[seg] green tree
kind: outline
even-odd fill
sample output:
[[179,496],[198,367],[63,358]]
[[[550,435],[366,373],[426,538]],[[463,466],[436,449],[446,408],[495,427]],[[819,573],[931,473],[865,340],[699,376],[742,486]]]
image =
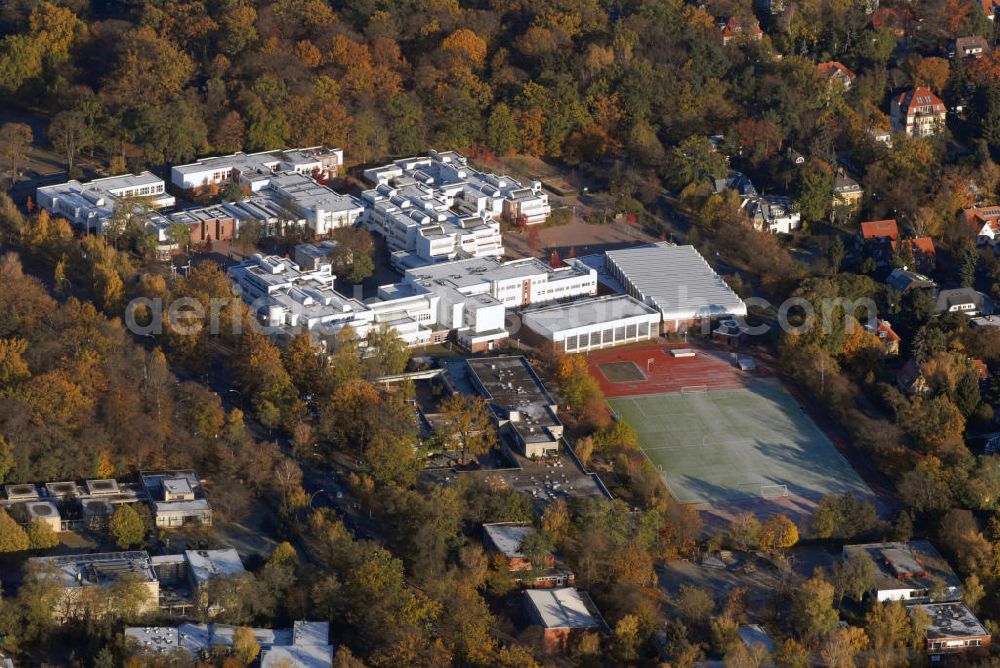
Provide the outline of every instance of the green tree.
[[854,552],[848,559],[837,562],[833,568],[832,575],[839,597],[846,595],[860,602],[865,594],[874,588],[878,571],[875,564],[866,552]]
[[835,235],[832,240],[828,249],[827,256],[833,273],[839,273],[841,266],[846,255],[846,249],[843,241],[839,235]]
[[375,268],[373,258],[369,255],[360,255],[354,262],[348,279],[355,284],[360,283],[373,275]]
[[803,218],[809,221],[817,221],[825,219],[832,207],[834,191],[834,176],[830,169],[824,165],[811,164],[802,170],[796,201]]
[[141,544],[145,537],[145,527],[141,518],[136,510],[129,504],[121,504],[112,516],[109,525],[109,530],[120,549],[126,549]]
[[547,534],[541,531],[533,530],[525,535],[518,547],[518,551],[522,553],[531,563],[534,568],[539,569],[545,568],[548,564],[548,560],[554,548],[552,540]]
[[21,526],[4,510],[0,509],[0,553],[25,551],[29,548],[29,539],[27,534]]
[[506,155],[517,150],[520,145],[515,118],[509,107],[504,103],[499,103],[493,109],[487,122],[486,131],[486,143],[495,154]]
[[962,287],[967,288],[972,287],[975,281],[975,275],[980,257],[978,250],[973,245],[967,245],[959,254],[957,271],[958,275],[957,277]]
[[422,108],[418,97],[411,93],[399,93],[390,98],[386,111],[388,117],[390,150],[393,154],[412,155],[424,149],[426,142],[426,125]]
[[728,173],[728,159],[723,153],[719,152],[708,138],[703,135],[691,135],[683,140],[671,153],[672,173],[673,185],[677,190],[681,190],[690,184],[711,178],[724,178]]
[[403,373],[410,358],[410,352],[405,343],[392,328],[383,322],[379,327],[371,329],[367,335],[364,362],[365,374],[367,378],[372,379]]

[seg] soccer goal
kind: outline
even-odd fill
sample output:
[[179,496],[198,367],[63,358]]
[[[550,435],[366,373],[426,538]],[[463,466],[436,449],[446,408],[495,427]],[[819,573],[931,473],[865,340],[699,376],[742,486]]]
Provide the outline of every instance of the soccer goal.
[[694,385],[690,386],[682,386],[681,393],[707,393],[708,389],[708,385]]
[[787,485],[761,485],[760,490],[760,496],[767,499],[783,497],[789,496]]

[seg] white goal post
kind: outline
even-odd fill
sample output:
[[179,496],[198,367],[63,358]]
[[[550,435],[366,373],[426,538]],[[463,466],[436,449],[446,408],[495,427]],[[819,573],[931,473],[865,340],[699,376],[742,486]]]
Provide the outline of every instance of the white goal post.
[[789,496],[787,485],[780,484],[782,485],[760,485],[760,496],[767,499],[772,498],[786,497]]
[[681,393],[707,393],[708,389],[707,385],[694,385],[690,386],[681,386]]

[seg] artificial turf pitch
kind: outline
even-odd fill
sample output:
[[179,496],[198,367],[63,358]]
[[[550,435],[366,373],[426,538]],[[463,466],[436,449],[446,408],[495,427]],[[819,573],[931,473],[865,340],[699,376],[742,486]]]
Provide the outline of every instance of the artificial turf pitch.
[[642,449],[660,472],[669,490],[677,501],[688,504],[712,504],[778,494],[780,485],[785,485],[789,495],[816,499],[826,494],[852,492],[869,495],[870,490],[823,432],[813,422],[789,393],[776,382],[756,381],[745,389],[690,393],[651,394],[612,398],[607,400],[613,411],[637,431]]

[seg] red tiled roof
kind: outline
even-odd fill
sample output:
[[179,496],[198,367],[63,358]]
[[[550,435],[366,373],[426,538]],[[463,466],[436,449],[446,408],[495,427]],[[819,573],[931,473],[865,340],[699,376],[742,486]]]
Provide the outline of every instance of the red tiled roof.
[[[743,32],[743,27],[742,22],[738,16],[731,16],[727,21],[722,30],[723,37],[734,37]],[[755,34],[762,34],[762,31],[757,20],[754,19],[748,31]]]
[[895,219],[861,222],[861,231],[863,240],[870,240],[886,238],[895,241],[898,237],[898,227]]
[[901,340],[897,333],[894,332],[890,323],[884,320],[878,320],[877,333],[881,339],[891,342],[897,342]]
[[905,115],[909,116],[916,113],[916,107],[932,106],[933,113],[941,113],[946,111],[944,104],[929,88],[923,86],[919,86],[911,90],[901,93],[897,99],[900,109],[905,110]]
[[837,61],[830,61],[828,62],[821,63],[817,66],[820,74],[825,77],[830,78],[836,74],[841,73],[846,76],[849,80],[853,80],[857,77],[854,73],[841,63]]
[[966,209],[963,212],[964,217],[974,233],[978,233],[982,229],[984,225],[988,224],[995,230],[1000,230],[1000,205],[985,207],[978,207]]
[[919,254],[925,257],[932,257],[936,255],[936,251],[933,241],[930,237],[921,237],[910,240],[911,245],[915,254]]

